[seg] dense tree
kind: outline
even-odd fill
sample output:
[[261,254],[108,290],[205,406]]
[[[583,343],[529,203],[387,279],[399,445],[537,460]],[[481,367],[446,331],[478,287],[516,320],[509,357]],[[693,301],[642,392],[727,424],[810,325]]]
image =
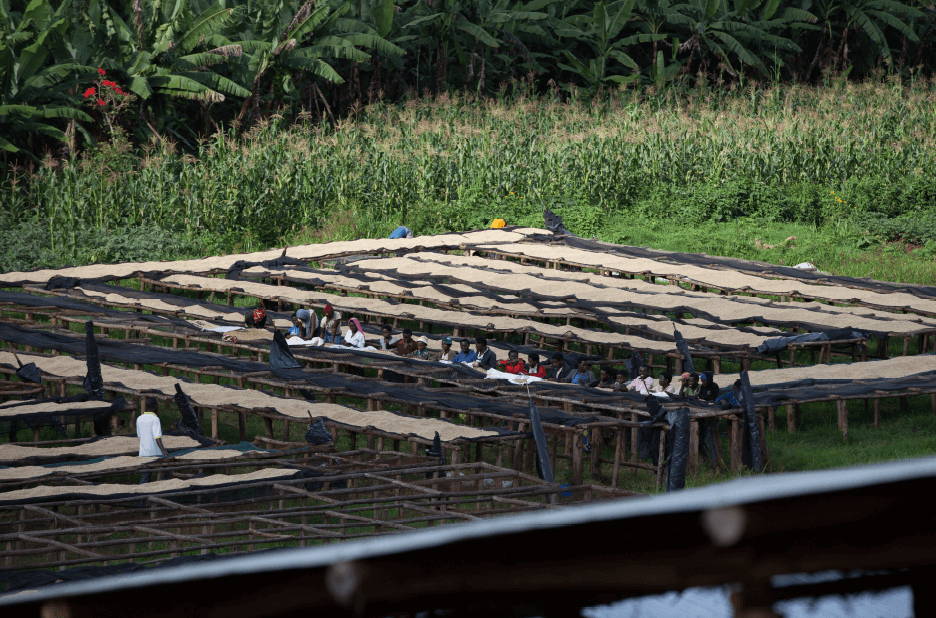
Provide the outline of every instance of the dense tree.
[[[331,119],[381,98],[461,89],[482,95],[497,93],[519,79],[534,78],[534,87],[560,86],[592,93],[620,87],[665,86],[668,82],[703,79],[813,82],[831,71],[857,79],[879,74],[930,74],[935,66],[936,6],[932,0],[601,0],[207,0],[0,0],[0,148],[6,157],[32,157],[84,147],[123,131],[142,141],[173,136],[190,145],[228,123],[245,130],[260,118],[275,113],[292,119],[304,114]],[[116,93],[127,99],[112,100],[103,95]]]

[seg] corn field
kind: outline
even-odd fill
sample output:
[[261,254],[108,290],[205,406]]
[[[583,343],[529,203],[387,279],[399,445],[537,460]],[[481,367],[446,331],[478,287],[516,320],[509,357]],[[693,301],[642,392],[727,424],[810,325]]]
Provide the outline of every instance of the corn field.
[[[776,210],[767,202],[742,215],[820,222],[848,216],[851,212],[912,213],[936,203],[936,114],[933,107],[934,83],[847,83],[823,89],[803,87],[676,91],[672,88],[658,95],[625,90],[583,103],[522,96],[496,101],[446,96],[414,100],[402,105],[372,105],[336,126],[307,122],[291,124],[276,118],[258,124],[240,137],[220,132],[198,146],[195,154],[178,154],[170,143],[135,152],[119,141],[70,161],[47,158],[42,166],[12,174],[2,192],[10,197],[14,220],[35,219],[58,235],[80,226],[114,227],[152,223],[193,233],[232,234],[268,245],[301,228],[319,228],[340,212],[356,218],[360,235],[381,233],[403,222],[423,233],[483,226],[494,214],[507,216],[509,223],[536,223],[544,206],[571,212],[573,205],[592,208],[599,218],[642,207],[648,214],[668,216],[666,203],[652,204],[670,191],[717,192],[720,187],[742,185],[752,196],[767,190],[763,202],[800,195],[801,207]],[[716,215],[689,212],[690,219]]]

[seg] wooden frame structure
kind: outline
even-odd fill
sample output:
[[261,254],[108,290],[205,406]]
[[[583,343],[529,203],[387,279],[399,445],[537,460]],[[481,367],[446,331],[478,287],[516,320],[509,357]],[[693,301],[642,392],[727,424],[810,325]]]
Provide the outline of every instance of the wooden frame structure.
[[[641,495],[636,493],[593,485],[561,487],[527,474],[482,463],[439,465],[403,453],[364,450],[317,457],[325,467],[307,466],[326,474],[310,479],[261,481],[235,487],[240,492],[253,491],[253,497],[223,500],[231,486],[112,499],[52,501],[35,504],[0,505],[0,571],[130,562],[153,564],[181,555],[217,551],[234,554],[273,547],[327,544],[512,513],[555,508],[578,502]],[[187,468],[205,467],[201,464],[154,467],[175,474]],[[321,488],[311,491],[304,486],[312,483]]]

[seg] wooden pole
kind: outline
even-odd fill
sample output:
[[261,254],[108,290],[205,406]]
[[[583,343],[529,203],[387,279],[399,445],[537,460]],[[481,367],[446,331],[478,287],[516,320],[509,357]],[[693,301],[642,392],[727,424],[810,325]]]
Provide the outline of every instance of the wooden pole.
[[690,423],[690,444],[688,464],[688,473],[694,473],[697,471],[699,463],[699,422],[693,419]]

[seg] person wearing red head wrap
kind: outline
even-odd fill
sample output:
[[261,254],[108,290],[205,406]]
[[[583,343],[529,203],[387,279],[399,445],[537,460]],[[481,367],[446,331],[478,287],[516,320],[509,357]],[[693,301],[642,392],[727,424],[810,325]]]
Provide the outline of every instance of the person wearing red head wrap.
[[252,312],[247,313],[245,316],[245,323],[248,328],[254,328],[261,329],[265,327],[266,320],[267,318],[265,310],[261,302]]
[[324,311],[324,318],[321,325],[322,329],[322,337],[325,343],[341,343],[340,328],[341,319],[342,319],[340,312],[335,311],[331,304],[326,304]]

